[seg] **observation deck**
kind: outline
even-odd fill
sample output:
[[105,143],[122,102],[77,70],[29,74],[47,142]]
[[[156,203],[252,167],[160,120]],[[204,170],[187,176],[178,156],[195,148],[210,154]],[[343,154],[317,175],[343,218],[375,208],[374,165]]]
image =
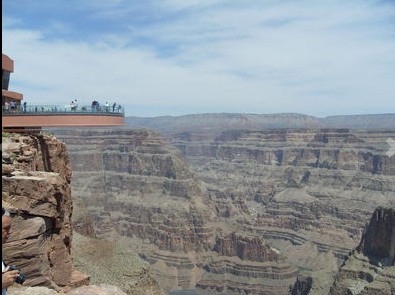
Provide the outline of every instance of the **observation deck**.
[[24,107],[24,106],[18,105],[13,109],[3,106],[2,111],[2,126],[4,131],[21,131],[24,129],[32,129],[32,130],[43,127],[81,127],[85,126],[89,127],[118,126],[124,125],[124,109],[118,105],[114,107],[101,106],[97,107],[87,106],[57,105],[32,105]]
[[64,105],[27,105],[23,100],[23,94],[15,92],[9,90],[10,74],[14,72],[14,61],[6,55],[2,53],[2,130],[10,132],[39,132],[42,127],[99,127],[124,126],[124,110],[120,105],[102,106],[95,104],[88,106],[81,106],[76,104]]

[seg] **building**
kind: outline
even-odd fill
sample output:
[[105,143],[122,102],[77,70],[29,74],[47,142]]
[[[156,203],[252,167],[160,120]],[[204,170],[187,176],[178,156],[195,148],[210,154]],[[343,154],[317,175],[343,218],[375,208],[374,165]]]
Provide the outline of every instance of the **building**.
[[77,100],[65,105],[35,105],[23,101],[23,94],[9,90],[10,77],[14,70],[14,61],[6,55],[2,53],[2,130],[12,132],[38,132],[41,128],[56,127],[82,127],[80,126],[93,127],[124,126],[124,109],[119,105],[111,105],[109,106],[92,103],[92,105],[79,105]]

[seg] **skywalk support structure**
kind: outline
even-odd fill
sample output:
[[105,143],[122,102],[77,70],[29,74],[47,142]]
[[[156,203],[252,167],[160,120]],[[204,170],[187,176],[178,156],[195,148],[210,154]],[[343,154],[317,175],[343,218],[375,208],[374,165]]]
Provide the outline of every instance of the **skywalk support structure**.
[[2,131],[17,132],[36,132],[40,131],[42,127],[99,127],[124,126],[124,109],[118,105],[114,107],[102,106],[50,105],[29,105],[23,104],[23,94],[15,92],[9,90],[10,75],[14,72],[14,61],[6,55],[2,53]]

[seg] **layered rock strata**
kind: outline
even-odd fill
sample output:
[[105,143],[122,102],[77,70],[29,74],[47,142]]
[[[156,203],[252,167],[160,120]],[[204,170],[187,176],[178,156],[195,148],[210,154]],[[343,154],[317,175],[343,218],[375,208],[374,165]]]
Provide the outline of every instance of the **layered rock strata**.
[[[151,277],[149,269],[135,253],[124,247],[117,246],[111,242],[105,243],[92,239],[81,246],[81,242],[84,238],[77,235],[77,240],[74,240],[73,227],[89,236],[94,237],[95,233],[89,214],[80,209],[76,217],[78,222],[74,225],[71,220],[73,205],[71,194],[71,169],[68,155],[65,144],[54,137],[46,134],[26,135],[3,133],[2,140],[2,205],[15,214],[12,220],[12,230],[8,241],[3,246],[3,257],[8,263],[17,265],[26,276],[25,286],[41,286],[39,287],[21,287],[15,284],[7,292],[11,294],[53,294],[61,291],[68,294],[125,294],[116,286],[92,286],[81,288],[79,286],[89,284],[89,276],[74,268],[74,263],[79,263],[80,269],[91,271],[95,283],[100,284],[104,282],[120,283],[130,295],[164,295],[157,284]],[[95,261],[90,261],[89,256],[96,252]],[[97,273],[108,275],[98,278]],[[81,207],[81,203],[76,202],[76,207]],[[103,262],[106,257],[114,258]],[[114,280],[111,276],[120,275]],[[83,260],[78,254],[82,252]],[[101,257],[97,257],[97,253],[101,253]],[[132,290],[128,284],[133,284]],[[76,254],[76,261],[72,258]],[[126,262],[119,268],[122,262]],[[75,245],[76,249],[71,252]]]
[[341,261],[359,242],[363,229],[373,210],[378,206],[395,207],[395,158],[387,155],[389,147],[386,141],[389,137],[395,138],[395,131],[352,131],[345,129],[314,129],[230,130],[219,134],[186,132],[171,135],[168,139],[177,150],[152,130],[59,131],[55,133],[68,144],[74,174],[73,183],[76,196],[86,205],[93,219],[98,236],[110,239],[125,235],[135,242],[136,250],[150,262],[161,285],[170,290],[180,288],[198,288],[239,294],[243,292],[273,294],[285,294],[296,279],[297,270],[323,272],[330,275],[337,270]]
[[365,233],[364,234],[361,242],[357,249],[359,251],[363,254],[385,265],[395,265],[395,208],[380,208],[375,210]]
[[210,199],[206,184],[200,180],[181,156],[179,151],[170,145],[158,134],[152,131],[142,129],[134,130],[57,131],[56,135],[67,143],[73,169],[73,188],[75,195],[86,207],[95,225],[96,236],[110,240],[126,237],[140,255],[150,263],[155,277],[163,288],[169,290],[199,288],[209,290],[219,288],[225,292],[235,293],[252,292],[271,294],[285,294],[297,276],[297,269],[287,262],[258,235],[247,235],[223,224],[215,205]]
[[205,114],[195,114],[180,116],[140,117],[129,117],[125,118],[125,123],[131,128],[148,128],[159,131],[163,134],[169,135],[177,133],[187,137],[192,130],[194,135],[203,136],[204,138],[208,134],[217,134],[226,130],[240,129],[245,130],[281,129],[290,128],[345,128],[369,130],[370,129],[393,129],[395,125],[395,113],[367,115],[354,115],[332,116],[323,118],[319,118],[302,114],[294,113],[260,114],[230,113],[207,113]]
[[236,130],[224,132],[218,137],[197,140],[192,131],[190,136],[172,135],[173,143],[183,154],[193,170],[206,183],[210,199],[220,217],[237,232],[261,235],[290,260],[302,269],[317,270],[328,266],[332,270],[337,270],[337,265],[358,242],[363,228],[374,208],[381,205],[395,208],[395,158],[385,154],[389,147],[386,141],[389,137],[395,137],[395,131],[352,131],[345,129],[276,129],[274,130],[250,131]]
[[289,295],[328,295],[330,289],[333,284],[334,280],[334,273],[331,273],[324,270],[315,271],[311,272],[310,271],[302,272],[299,274],[297,279],[294,285],[290,287]]
[[346,259],[340,269],[330,290],[329,295],[351,294],[372,295],[390,295],[395,294],[395,262],[394,258],[395,244],[395,208],[379,208],[376,209],[364,234],[360,244]]
[[[58,141],[53,137],[45,135],[30,136],[3,134],[2,141],[2,203],[17,215],[12,220],[12,232],[6,244],[3,245],[3,256],[5,260],[17,265],[27,277],[25,284],[32,286],[39,285],[50,286],[56,289],[73,284],[73,267],[71,255],[72,230],[71,225],[72,204],[70,183],[71,179],[71,172],[65,144]],[[79,277],[83,281],[87,279],[80,276],[74,276]]]

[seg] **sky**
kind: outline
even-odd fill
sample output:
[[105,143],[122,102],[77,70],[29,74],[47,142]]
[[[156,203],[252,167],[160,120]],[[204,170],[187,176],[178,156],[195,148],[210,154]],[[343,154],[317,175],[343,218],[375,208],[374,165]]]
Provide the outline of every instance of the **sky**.
[[316,116],[395,113],[395,0],[276,0],[83,0],[39,0],[3,0],[2,5],[2,51],[14,60],[15,72],[11,74],[9,90],[23,93],[27,104],[65,105],[75,98],[82,105],[90,105],[94,99],[103,104],[116,102],[124,107],[126,116],[150,117],[168,115],[174,116],[203,113],[299,113]]

